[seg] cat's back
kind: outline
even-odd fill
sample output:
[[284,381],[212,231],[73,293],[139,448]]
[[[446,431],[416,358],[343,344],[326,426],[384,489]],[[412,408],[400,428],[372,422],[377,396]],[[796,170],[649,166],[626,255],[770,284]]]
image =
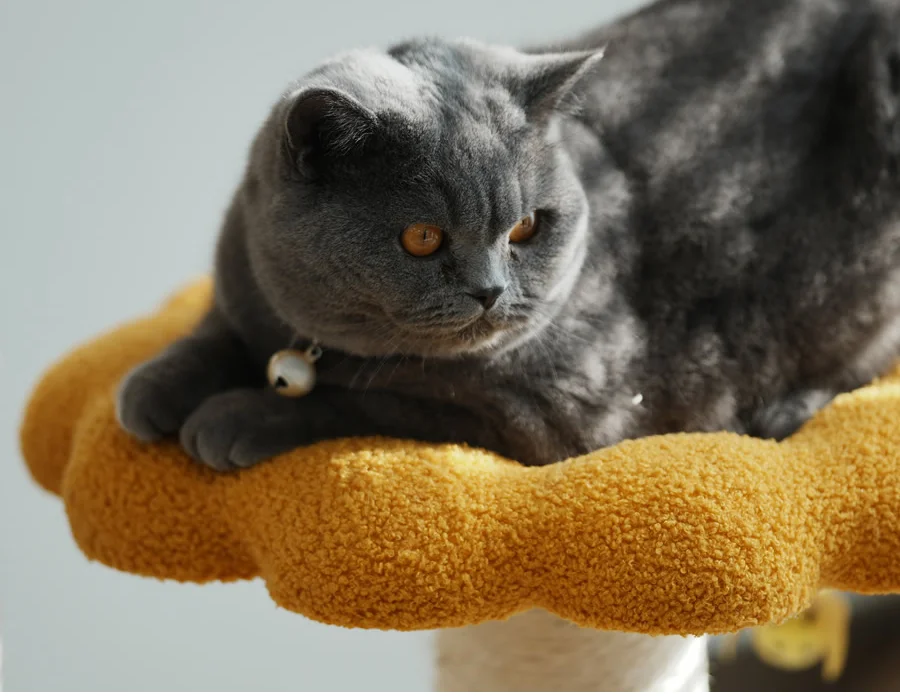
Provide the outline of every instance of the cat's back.
[[[714,219],[740,207],[739,189],[757,188],[756,200],[775,193],[813,146],[823,127],[822,111],[834,101],[839,75],[870,34],[892,13],[887,7],[895,4],[862,0],[665,0],[572,42],[566,48],[606,47],[604,61],[582,86],[580,118],[595,127],[619,164],[653,197],[664,198],[669,210],[709,214]],[[712,177],[723,183],[714,190],[708,190]]]
[[898,162],[900,147],[900,2],[893,0],[666,0],[571,42],[569,48],[607,47],[603,63],[582,86],[580,119],[597,133],[614,164],[626,174],[634,205],[634,232],[641,250],[634,300],[660,354],[659,371],[703,372],[697,383],[737,382],[745,400],[759,400],[808,380],[830,376],[868,360],[867,369],[879,368],[865,357],[873,345],[890,344],[882,353],[897,353],[896,318],[900,312],[900,258]]

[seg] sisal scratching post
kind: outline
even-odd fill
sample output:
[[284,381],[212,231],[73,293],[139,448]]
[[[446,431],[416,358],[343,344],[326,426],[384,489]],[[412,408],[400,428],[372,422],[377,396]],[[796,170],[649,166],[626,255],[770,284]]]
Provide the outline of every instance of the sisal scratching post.
[[672,636],[652,637],[635,633],[606,632],[579,627],[543,610],[533,610],[515,616],[506,621],[495,621],[462,628],[441,630],[437,635],[436,691],[641,691],[706,692],[709,684],[706,638]]

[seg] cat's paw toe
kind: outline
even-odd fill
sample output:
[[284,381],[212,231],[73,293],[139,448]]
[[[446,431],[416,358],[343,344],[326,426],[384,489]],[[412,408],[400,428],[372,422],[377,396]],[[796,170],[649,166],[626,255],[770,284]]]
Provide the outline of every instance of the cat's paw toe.
[[825,390],[812,389],[795,393],[786,398],[774,402],[760,409],[754,416],[749,429],[749,434],[759,438],[781,441],[796,433],[808,420],[833,397],[833,392]]
[[780,441],[785,439],[796,432],[807,420],[807,415],[793,410],[785,409],[768,409],[756,417],[750,429],[750,434],[759,438]]
[[254,390],[235,390],[210,397],[189,417],[180,430],[180,440],[183,448],[195,459],[218,471],[231,471],[250,467],[275,454],[265,443],[265,434],[262,430],[265,419],[265,406],[262,402],[261,392]]
[[152,370],[142,366],[133,371],[123,379],[116,396],[116,414],[119,424],[130,434],[144,442],[153,442],[177,433],[183,422],[186,415],[179,405],[176,393],[152,374]]
[[224,472],[240,468],[230,455],[235,439],[235,433],[226,426],[211,420],[191,417],[185,424],[180,432],[180,439],[182,447],[192,458],[205,464],[215,470]]

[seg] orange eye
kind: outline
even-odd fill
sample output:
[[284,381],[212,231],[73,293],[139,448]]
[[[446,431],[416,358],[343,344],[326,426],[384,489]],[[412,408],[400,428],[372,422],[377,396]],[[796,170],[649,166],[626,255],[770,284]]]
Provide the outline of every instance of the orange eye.
[[420,257],[431,255],[439,249],[442,243],[443,236],[443,232],[440,228],[433,225],[421,223],[417,223],[409,226],[405,229],[401,236],[401,241],[402,245],[406,251],[415,256]]
[[514,227],[509,231],[509,240],[514,243],[519,243],[527,241],[534,235],[537,230],[538,224],[538,217],[536,211],[518,221]]

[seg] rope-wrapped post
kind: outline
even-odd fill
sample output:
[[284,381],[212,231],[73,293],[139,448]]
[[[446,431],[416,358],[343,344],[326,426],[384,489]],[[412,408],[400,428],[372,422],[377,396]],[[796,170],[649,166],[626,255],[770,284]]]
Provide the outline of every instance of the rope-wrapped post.
[[707,692],[709,685],[706,638],[673,636],[653,637],[635,633],[606,632],[580,627],[543,610],[533,610],[505,620],[437,632],[436,691],[640,691]]

